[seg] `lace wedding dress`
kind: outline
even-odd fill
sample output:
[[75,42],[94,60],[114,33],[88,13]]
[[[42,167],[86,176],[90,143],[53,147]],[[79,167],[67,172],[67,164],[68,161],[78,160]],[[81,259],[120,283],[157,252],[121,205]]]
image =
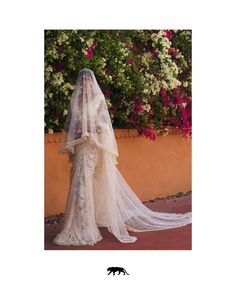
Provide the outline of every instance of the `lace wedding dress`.
[[64,222],[62,229],[56,236],[53,241],[54,244],[67,246],[72,245],[93,245],[102,239],[99,227],[106,227],[121,243],[130,243],[135,242],[137,238],[129,234],[129,231],[134,232],[138,232],[162,230],[184,226],[191,223],[191,212],[183,214],[156,212],[151,210],[144,205],[127,183],[120,173],[116,166],[117,164],[118,151],[111,122],[104,97],[92,71],[88,69],[82,69],[79,73],[75,89],[71,98],[64,130],[64,135],[61,143],[60,152],[66,152],[70,154],[71,162],[70,189],[67,201]]

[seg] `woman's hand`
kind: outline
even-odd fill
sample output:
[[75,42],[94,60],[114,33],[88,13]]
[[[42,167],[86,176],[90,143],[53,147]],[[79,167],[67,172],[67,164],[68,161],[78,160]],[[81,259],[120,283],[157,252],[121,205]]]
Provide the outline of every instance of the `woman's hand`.
[[90,133],[86,132],[82,135],[82,137],[87,139],[88,138],[90,137]]

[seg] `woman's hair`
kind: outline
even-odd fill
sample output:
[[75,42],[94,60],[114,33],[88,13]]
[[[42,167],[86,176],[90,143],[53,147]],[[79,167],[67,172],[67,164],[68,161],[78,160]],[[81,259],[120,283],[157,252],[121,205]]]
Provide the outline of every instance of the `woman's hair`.
[[95,76],[94,75],[93,71],[91,71],[91,70],[87,68],[83,68],[83,69],[79,71],[78,77],[77,80],[77,84],[82,81],[86,80],[90,80],[93,81]]

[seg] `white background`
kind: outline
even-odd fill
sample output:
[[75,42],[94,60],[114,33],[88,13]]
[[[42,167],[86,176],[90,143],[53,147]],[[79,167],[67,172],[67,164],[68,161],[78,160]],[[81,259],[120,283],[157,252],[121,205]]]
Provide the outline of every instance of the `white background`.
[[[233,240],[235,233],[235,125],[235,32],[235,15],[232,1],[183,1],[68,1],[56,1],[5,1],[0,10],[1,30],[0,62],[1,84],[1,204],[1,270],[1,294],[134,294],[216,294],[235,294],[235,244]],[[193,224],[193,251],[44,251],[44,230],[43,225],[44,207],[44,34],[44,29],[193,29]],[[129,276],[107,276],[106,268],[112,265],[121,265],[127,269]]]

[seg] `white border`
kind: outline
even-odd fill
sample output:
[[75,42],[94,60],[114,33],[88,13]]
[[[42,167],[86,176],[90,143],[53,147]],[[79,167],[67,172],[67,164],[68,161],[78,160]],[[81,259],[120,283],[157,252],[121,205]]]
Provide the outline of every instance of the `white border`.
[[[235,22],[233,1],[197,1],[193,4],[189,1],[140,1],[122,1],[117,2],[105,1],[49,1],[45,2],[19,1],[5,2],[1,10],[1,96],[3,105],[1,109],[2,128],[1,163],[2,172],[1,248],[1,265],[4,271],[0,288],[5,290],[3,294],[80,294],[84,293],[109,294],[212,294],[216,292],[232,295],[235,286],[229,260],[235,258],[233,241],[235,218],[235,191],[232,187],[235,181],[235,150],[233,126],[235,126],[235,96],[233,87],[235,78],[235,60],[234,56],[235,42],[233,27]],[[52,28],[103,29],[127,28],[193,29],[193,35],[193,251],[44,251],[43,229],[44,163],[43,131],[44,121],[43,104],[43,30]],[[127,276],[107,276],[104,268],[117,263],[125,267],[133,275]]]

